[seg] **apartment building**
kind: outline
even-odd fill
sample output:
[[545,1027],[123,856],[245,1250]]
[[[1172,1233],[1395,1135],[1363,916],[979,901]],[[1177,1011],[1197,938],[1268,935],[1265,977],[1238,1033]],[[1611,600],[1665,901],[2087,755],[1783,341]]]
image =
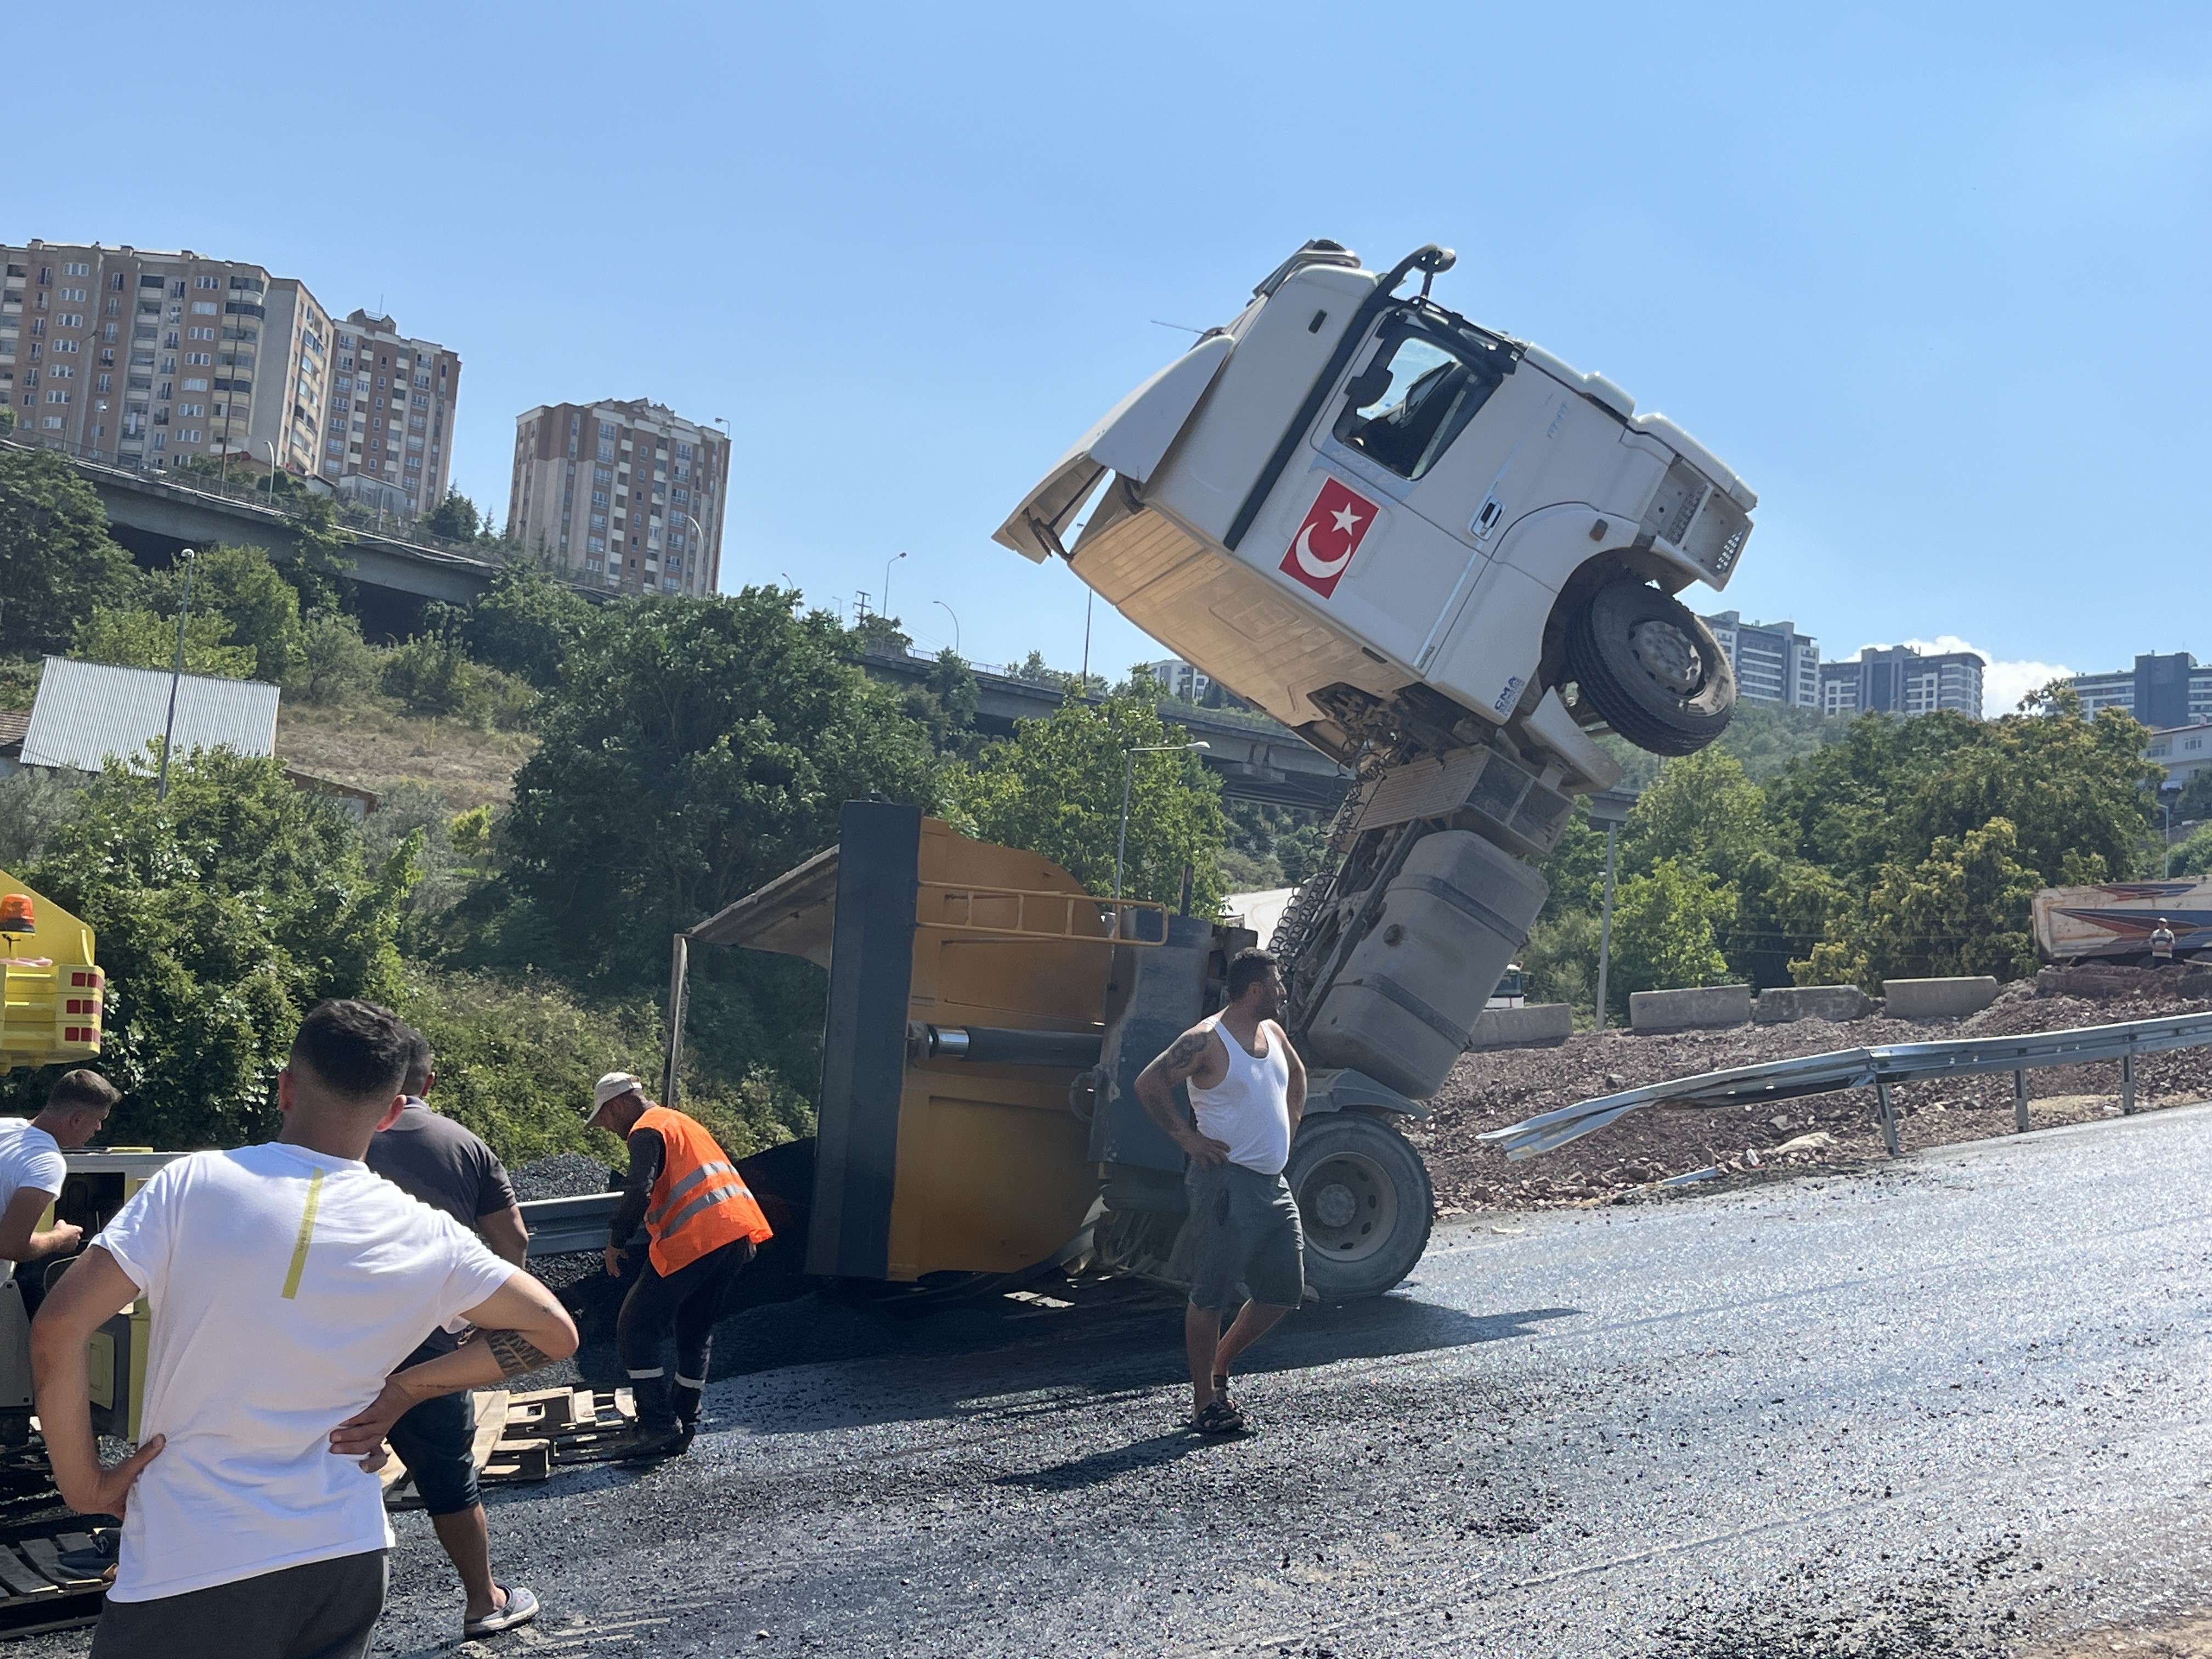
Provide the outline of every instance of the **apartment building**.
[[1214,684],[1212,678],[1182,659],[1167,659],[1147,664],[1144,665],[1164,694],[1170,697],[1194,703],[1201,702]]
[[0,246],[0,394],[13,404],[22,433],[110,464],[158,470],[199,458],[245,457],[305,472],[314,470],[330,385],[331,319],[305,287],[254,264],[181,252],[32,240],[21,246]]
[[518,416],[507,532],[576,581],[631,591],[709,594],[717,589],[730,444],[724,432],[686,420],[664,406],[643,398],[540,406]]
[[1819,706],[1820,698],[1820,655],[1815,640],[1798,633],[1789,621],[1776,623],[1743,623],[1739,613],[1732,611],[1703,617],[1730,659],[1742,698],[1809,708]]
[[1879,711],[1910,715],[1948,709],[1981,718],[1985,659],[1974,652],[1923,653],[1910,647],[1869,647],[1851,659],[1821,664],[1819,668],[1820,707],[1827,714]]
[[335,327],[335,356],[319,469],[340,495],[372,507],[415,517],[436,507],[448,485],[460,363],[455,352],[435,343],[403,336],[392,319],[356,309]]
[[2158,731],[2212,720],[2212,666],[2200,666],[2191,653],[2137,654],[2132,670],[2074,677],[2069,683],[2081,698],[2084,713],[2093,714],[2103,708],[2118,708]]

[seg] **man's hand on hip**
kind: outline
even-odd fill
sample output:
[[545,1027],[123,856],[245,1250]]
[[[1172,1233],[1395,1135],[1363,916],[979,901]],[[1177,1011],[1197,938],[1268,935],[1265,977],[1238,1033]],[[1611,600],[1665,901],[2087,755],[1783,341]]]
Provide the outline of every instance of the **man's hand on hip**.
[[1178,1138],[1178,1142],[1188,1156],[1202,1167],[1209,1169],[1218,1167],[1227,1162],[1230,1148],[1226,1143],[1206,1136],[1192,1129]]

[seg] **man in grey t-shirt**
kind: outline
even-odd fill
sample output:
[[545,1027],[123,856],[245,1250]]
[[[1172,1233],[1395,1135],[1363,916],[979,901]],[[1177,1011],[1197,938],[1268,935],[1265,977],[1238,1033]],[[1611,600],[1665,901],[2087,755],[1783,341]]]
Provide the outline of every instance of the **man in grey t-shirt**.
[[[407,1097],[398,1121],[373,1137],[365,1159],[370,1169],[420,1200],[479,1233],[494,1253],[520,1267],[527,1255],[527,1232],[507,1175],[495,1152],[477,1135],[430,1108],[424,1098],[436,1082],[430,1045],[418,1031],[410,1031],[410,1053],[403,1090]],[[492,1576],[487,1516],[479,1498],[473,1454],[475,1423],[472,1397],[465,1391],[425,1401],[405,1413],[392,1426],[388,1442],[414,1480],[441,1540],[463,1582],[465,1640],[496,1633],[532,1620],[538,1610],[537,1597],[524,1586],[499,1587]],[[441,1330],[431,1332],[401,1368],[426,1362],[454,1349],[459,1340]]]

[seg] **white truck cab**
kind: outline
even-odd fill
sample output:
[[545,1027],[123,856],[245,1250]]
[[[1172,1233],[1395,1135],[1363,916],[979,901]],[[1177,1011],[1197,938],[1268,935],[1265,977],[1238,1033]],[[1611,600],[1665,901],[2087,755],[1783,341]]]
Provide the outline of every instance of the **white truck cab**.
[[[1627,393],[1529,343],[1478,325],[1430,301],[1429,283],[1455,259],[1432,245],[1375,274],[1338,243],[1311,241],[1266,279],[1244,309],[1121,401],[1068,451],[995,532],[1000,543],[1035,560],[1058,557],[1146,632],[1359,774],[1331,836],[1328,861],[1292,900],[1273,940],[1290,986],[1289,1030],[1309,1066],[1342,1068],[1418,1101],[1439,1087],[1546,899],[1547,884],[1533,865],[1564,833],[1577,795],[1610,788],[1621,769],[1592,734],[1607,729],[1654,753],[1686,755],[1720,735],[1733,712],[1736,688],[1726,655],[1703,622],[1673,596],[1696,581],[1723,588],[1741,559],[1757,499],[1736,475],[1670,420],[1638,413]],[[1419,295],[1396,292],[1417,271]]]
[[[1609,787],[1620,774],[1587,732],[1605,725],[1657,753],[1687,753],[1719,733],[1734,706],[1726,654],[1673,594],[1698,580],[1723,588],[1741,558],[1756,498],[1736,475],[1669,419],[1641,414],[1622,390],[1527,343],[1471,323],[1427,299],[1428,280],[1453,263],[1446,250],[1427,247],[1378,276],[1336,243],[1311,242],[1267,277],[1243,312],[1127,396],[1075,445],[1006,520],[995,539],[1036,561],[1056,556],[1143,629],[1341,760],[1417,724],[1466,744],[1501,736],[1571,794]],[[1395,293],[1413,271],[1425,276],[1419,296]],[[1087,522],[1071,543],[1071,525],[1096,495]]]

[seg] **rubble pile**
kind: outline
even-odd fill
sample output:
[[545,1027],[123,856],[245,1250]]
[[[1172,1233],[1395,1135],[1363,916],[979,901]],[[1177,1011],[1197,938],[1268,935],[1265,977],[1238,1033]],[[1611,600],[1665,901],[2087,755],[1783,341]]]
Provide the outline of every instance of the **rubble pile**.
[[[1852,1167],[1884,1156],[1874,1090],[1852,1090],[1760,1106],[1717,1109],[1644,1107],[1564,1147],[1513,1164],[1480,1134],[1583,1099],[1701,1073],[1843,1049],[2100,1025],[2206,1010],[2212,1003],[2212,971],[2177,965],[2156,970],[2103,968],[2045,970],[2037,982],[2009,985],[1990,1007],[1964,1019],[1914,1022],[1874,1015],[1841,1024],[1819,1020],[1638,1036],[1620,1030],[1581,1033],[1553,1048],[1490,1050],[1462,1055],[1425,1122],[1406,1126],[1431,1172],[1440,1213],[1567,1206],[1618,1200],[1671,1176],[1717,1169],[1723,1179],[1761,1180],[1778,1171]],[[1896,1085],[1892,1091],[1905,1151],[2011,1133],[2014,1109],[2012,1075],[2002,1073]],[[2038,1128],[2120,1113],[2120,1069],[2118,1061],[2030,1071],[2031,1124]],[[2136,1062],[2136,1109],[2145,1110],[2212,1099],[2212,1047],[2148,1056]]]

